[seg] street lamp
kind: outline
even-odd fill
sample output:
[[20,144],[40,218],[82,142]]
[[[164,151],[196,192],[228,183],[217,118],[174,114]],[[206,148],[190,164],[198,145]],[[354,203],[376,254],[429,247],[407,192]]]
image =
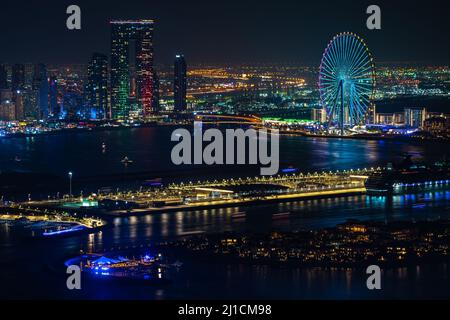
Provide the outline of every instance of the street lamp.
[[72,179],[73,173],[71,172],[68,173],[69,179],[69,197],[72,198]]

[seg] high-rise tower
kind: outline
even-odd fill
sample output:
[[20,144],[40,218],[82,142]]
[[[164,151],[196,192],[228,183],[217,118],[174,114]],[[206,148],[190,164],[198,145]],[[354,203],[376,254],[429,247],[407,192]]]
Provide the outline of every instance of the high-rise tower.
[[1,64],[0,65],[0,90],[2,89],[6,89],[8,88],[8,84],[7,81],[8,75],[7,70],[5,65]]
[[[130,64],[135,65],[136,85],[136,95],[139,107],[145,116],[154,112],[152,95],[153,97],[153,34],[154,20],[115,20],[110,22],[111,26],[111,106],[111,118],[126,118],[131,110],[129,101],[130,91]],[[134,48],[130,48],[132,44]]]
[[88,67],[88,73],[87,94],[88,104],[91,111],[90,113],[92,118],[100,119],[104,119],[109,116],[107,91],[108,71],[108,60],[107,56],[99,53],[94,53],[92,57],[91,61]]
[[13,91],[19,90],[23,90],[25,86],[25,66],[22,64],[14,64],[12,67],[11,87]]
[[41,63],[36,65],[35,64],[33,83],[33,89],[38,91],[38,96],[39,116],[38,114],[39,119],[46,119],[49,113],[48,102],[48,92],[49,90],[46,66]]
[[49,100],[50,104],[49,106],[49,110],[52,116],[54,117],[58,116],[60,109],[59,111],[58,102],[58,81],[56,76],[51,76],[49,80]]
[[186,91],[187,85],[186,68],[186,64],[185,59],[183,55],[176,55],[174,65],[174,111],[182,111],[186,110]]
[[153,75],[153,102],[152,104],[153,110],[156,114],[157,113],[160,111],[159,105],[160,93],[159,95],[160,86],[159,77],[157,73],[155,72]]
[[14,64],[12,67],[11,83],[11,87],[13,94],[13,101],[15,105],[15,119],[20,120],[24,119],[24,91],[26,86],[25,83],[25,65],[21,64]]

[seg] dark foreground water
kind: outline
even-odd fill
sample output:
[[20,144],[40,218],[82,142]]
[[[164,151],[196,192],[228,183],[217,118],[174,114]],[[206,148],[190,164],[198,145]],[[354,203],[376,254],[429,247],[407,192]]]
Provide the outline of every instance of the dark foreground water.
[[[365,220],[412,220],[450,218],[450,190],[443,190],[415,195],[396,196],[392,198],[357,196],[296,202],[247,208],[232,208],[113,219],[109,226],[100,233],[61,239],[36,240],[24,238],[22,233],[0,224],[0,298],[168,299],[203,298],[341,299],[354,298],[450,298],[450,266],[445,264],[413,266],[383,270],[382,290],[375,292],[366,289],[366,276],[363,269],[347,270],[329,270],[229,264],[166,252],[171,259],[180,259],[184,264],[179,272],[174,272],[174,282],[168,286],[156,287],[147,285],[84,281],[82,290],[78,292],[66,290],[64,273],[55,272],[66,257],[77,254],[80,250],[91,251],[145,247],[160,240],[182,236],[194,232],[213,232],[234,231],[250,233],[329,227],[351,218]],[[0,169],[31,170],[64,175],[69,168],[78,174],[92,175],[122,172],[120,160],[125,154],[136,162],[129,170],[173,170],[170,160],[170,144],[167,139],[170,134],[169,128],[145,128],[130,130],[68,134],[21,139],[0,140]],[[306,170],[331,170],[380,165],[399,158],[406,152],[423,156],[430,160],[438,160],[444,155],[446,145],[356,140],[322,139],[307,139],[300,137],[283,137],[281,144],[281,160]],[[294,212],[288,221],[272,221],[270,215],[274,212],[289,211]],[[232,213],[246,210],[250,216],[245,222],[231,219]],[[191,178],[206,178],[224,173],[205,170],[205,174]],[[102,141],[109,147],[106,153],[101,152]],[[425,207],[412,205],[418,201],[425,202]],[[23,161],[12,161],[18,155]]]

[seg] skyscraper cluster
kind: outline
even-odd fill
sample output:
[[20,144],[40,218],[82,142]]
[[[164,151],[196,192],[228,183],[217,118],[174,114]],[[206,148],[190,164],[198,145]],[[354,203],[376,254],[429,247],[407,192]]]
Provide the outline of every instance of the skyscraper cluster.
[[[125,120],[130,117],[134,116],[146,118],[159,112],[159,78],[154,68],[153,40],[154,20],[111,20],[110,24],[111,32],[111,45],[110,58],[100,53],[94,53],[88,65],[85,77],[77,83],[71,83],[70,75],[62,76],[58,69],[50,70],[43,64],[15,64],[11,66],[0,64],[0,120],[10,121],[15,120],[60,119],[118,119]],[[175,56],[173,85],[174,97],[174,112],[180,112],[186,110],[186,62],[183,55],[179,54]]]
[[41,64],[34,65],[28,64],[16,64],[9,66],[2,64],[0,66],[0,120],[12,121],[13,120],[34,119],[45,119],[48,115],[48,90],[47,71],[45,65]]

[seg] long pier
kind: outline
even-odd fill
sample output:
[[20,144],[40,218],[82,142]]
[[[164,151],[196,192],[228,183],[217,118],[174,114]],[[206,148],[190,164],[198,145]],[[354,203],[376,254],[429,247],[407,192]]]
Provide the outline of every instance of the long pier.
[[[272,176],[263,176],[201,181],[191,181],[175,184],[170,184],[164,187],[123,192],[94,194],[78,197],[37,201],[28,201],[14,204],[14,207],[30,208],[72,209],[76,211],[91,212],[97,215],[137,215],[176,211],[196,210],[235,206],[245,206],[266,203],[282,202],[317,198],[343,196],[353,194],[361,194],[366,193],[365,182],[370,173],[381,168],[365,168],[340,171],[328,172],[295,173]],[[103,204],[106,202],[110,205],[106,208]],[[124,209],[124,205],[130,206]]]

